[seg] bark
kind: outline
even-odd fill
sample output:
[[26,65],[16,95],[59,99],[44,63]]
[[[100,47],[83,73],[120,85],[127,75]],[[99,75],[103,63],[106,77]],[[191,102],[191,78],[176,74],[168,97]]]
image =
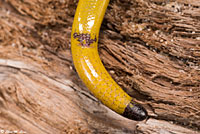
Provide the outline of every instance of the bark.
[[70,51],[70,36],[73,19],[78,0],[0,0],[0,112],[0,133],[4,131],[11,132],[38,134],[93,133],[99,133],[120,134],[124,133],[147,134],[196,134],[200,133],[200,24],[200,0],[176,0],[172,1],[166,0],[111,0],[104,19],[101,29],[99,43],[99,50],[100,56],[106,68],[112,76],[123,89],[137,101],[145,106],[149,113],[150,117],[147,121],[137,122],[126,119],[110,110],[99,102],[88,90],[81,81],[74,69]]

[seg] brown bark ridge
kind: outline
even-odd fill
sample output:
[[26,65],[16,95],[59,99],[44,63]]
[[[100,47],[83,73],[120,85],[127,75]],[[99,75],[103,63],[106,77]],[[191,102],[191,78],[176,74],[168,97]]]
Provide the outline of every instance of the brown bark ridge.
[[196,134],[200,133],[200,0],[111,0],[108,8],[101,28],[99,44],[99,50],[100,56],[106,68],[112,76],[126,92],[132,96],[148,110],[150,117],[147,121],[141,122],[137,122],[126,119],[108,109],[95,98],[90,93],[78,77],[73,66],[70,50],[70,33],[74,15],[78,0],[0,0],[0,112],[0,133],[18,133],[39,134],[98,133],[121,134],[125,133],[136,134]]

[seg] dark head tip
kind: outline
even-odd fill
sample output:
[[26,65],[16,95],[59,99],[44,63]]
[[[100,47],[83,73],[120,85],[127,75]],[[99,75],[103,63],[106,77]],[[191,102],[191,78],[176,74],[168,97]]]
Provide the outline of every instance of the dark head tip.
[[125,109],[123,114],[122,115],[127,118],[130,119],[137,121],[141,121],[147,119],[148,115],[147,111],[140,105],[135,103],[132,101],[127,105],[127,107]]

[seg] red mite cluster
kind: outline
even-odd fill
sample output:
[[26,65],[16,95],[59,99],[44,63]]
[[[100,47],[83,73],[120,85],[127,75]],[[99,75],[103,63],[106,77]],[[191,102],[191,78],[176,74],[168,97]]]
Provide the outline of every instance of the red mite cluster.
[[90,45],[91,44],[97,41],[96,37],[93,39],[92,40],[90,34],[86,33],[87,34],[81,33],[83,34],[79,34],[75,32],[73,35],[73,36],[75,39],[79,39],[77,40],[79,41],[81,46],[89,47]]

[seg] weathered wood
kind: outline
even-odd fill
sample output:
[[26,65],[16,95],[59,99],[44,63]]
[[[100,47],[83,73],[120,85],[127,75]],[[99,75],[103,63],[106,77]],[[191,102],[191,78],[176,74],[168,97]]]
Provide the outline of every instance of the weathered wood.
[[77,75],[74,69],[71,57],[70,48],[70,32],[77,1],[67,0],[0,0],[0,112],[0,134],[2,130],[14,132],[14,130],[34,134],[95,133],[99,133],[120,134],[124,133],[153,134],[169,134],[173,133],[178,134],[198,134],[200,130],[200,17],[200,0],[178,0],[171,2],[167,0],[114,0],[110,2],[100,33],[99,48],[101,58],[104,64],[112,76],[124,89],[128,93],[145,106],[150,114],[149,120],[142,122],[135,122],[124,118],[105,107],[95,98],[90,94]]

